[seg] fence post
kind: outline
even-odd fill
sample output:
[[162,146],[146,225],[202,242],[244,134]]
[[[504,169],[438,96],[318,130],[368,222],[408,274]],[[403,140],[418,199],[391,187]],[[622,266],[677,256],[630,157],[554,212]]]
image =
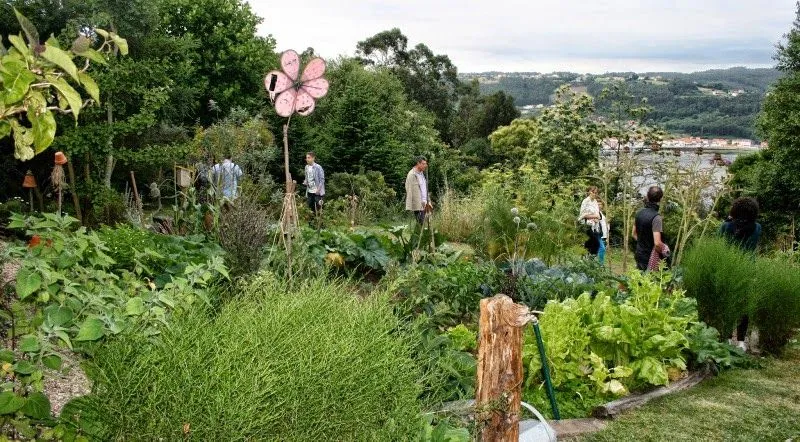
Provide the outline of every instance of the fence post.
[[498,295],[480,301],[480,335],[478,355],[476,401],[476,413],[480,434],[480,440],[496,442],[517,442],[519,438],[521,391],[523,380],[522,351],[524,326],[530,321],[529,308],[516,304],[506,295]]

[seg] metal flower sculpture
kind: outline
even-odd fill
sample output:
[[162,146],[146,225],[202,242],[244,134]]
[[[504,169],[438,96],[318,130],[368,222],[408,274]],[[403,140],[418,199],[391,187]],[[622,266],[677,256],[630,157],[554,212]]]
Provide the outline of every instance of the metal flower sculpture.
[[283,117],[291,117],[295,112],[301,115],[306,116],[312,113],[315,107],[315,100],[323,97],[328,93],[329,84],[327,80],[321,76],[325,73],[326,63],[322,58],[317,57],[312,59],[308,62],[300,75],[300,57],[295,50],[287,50],[280,55],[281,70],[274,70],[268,73],[265,78],[265,85],[271,99],[274,103],[277,114]]

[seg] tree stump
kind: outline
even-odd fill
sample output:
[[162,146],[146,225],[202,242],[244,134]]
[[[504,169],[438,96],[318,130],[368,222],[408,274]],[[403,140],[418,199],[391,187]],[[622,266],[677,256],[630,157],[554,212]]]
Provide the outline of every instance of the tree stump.
[[522,349],[524,328],[530,319],[528,307],[516,304],[506,295],[498,295],[480,301],[480,334],[477,373],[476,406],[476,416],[482,441],[503,442],[517,442],[519,438],[521,391],[523,380]]

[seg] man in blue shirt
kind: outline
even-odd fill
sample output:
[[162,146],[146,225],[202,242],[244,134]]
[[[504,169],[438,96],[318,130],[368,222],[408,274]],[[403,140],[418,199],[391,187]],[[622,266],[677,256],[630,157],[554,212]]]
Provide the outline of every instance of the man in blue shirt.
[[224,198],[232,201],[236,199],[238,195],[238,185],[243,173],[240,167],[231,161],[231,155],[226,155],[222,163],[217,163],[212,169],[212,182],[219,194],[220,190]]

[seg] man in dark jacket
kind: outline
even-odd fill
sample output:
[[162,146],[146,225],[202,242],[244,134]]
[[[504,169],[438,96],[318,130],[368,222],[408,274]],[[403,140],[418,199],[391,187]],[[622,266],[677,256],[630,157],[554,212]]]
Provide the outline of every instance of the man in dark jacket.
[[663,219],[659,212],[659,204],[663,196],[663,190],[658,186],[651,186],[648,190],[644,208],[640,209],[636,214],[633,235],[637,242],[635,257],[638,269],[643,271],[648,269],[648,264],[654,249],[661,255],[665,245],[662,240],[663,226]]

